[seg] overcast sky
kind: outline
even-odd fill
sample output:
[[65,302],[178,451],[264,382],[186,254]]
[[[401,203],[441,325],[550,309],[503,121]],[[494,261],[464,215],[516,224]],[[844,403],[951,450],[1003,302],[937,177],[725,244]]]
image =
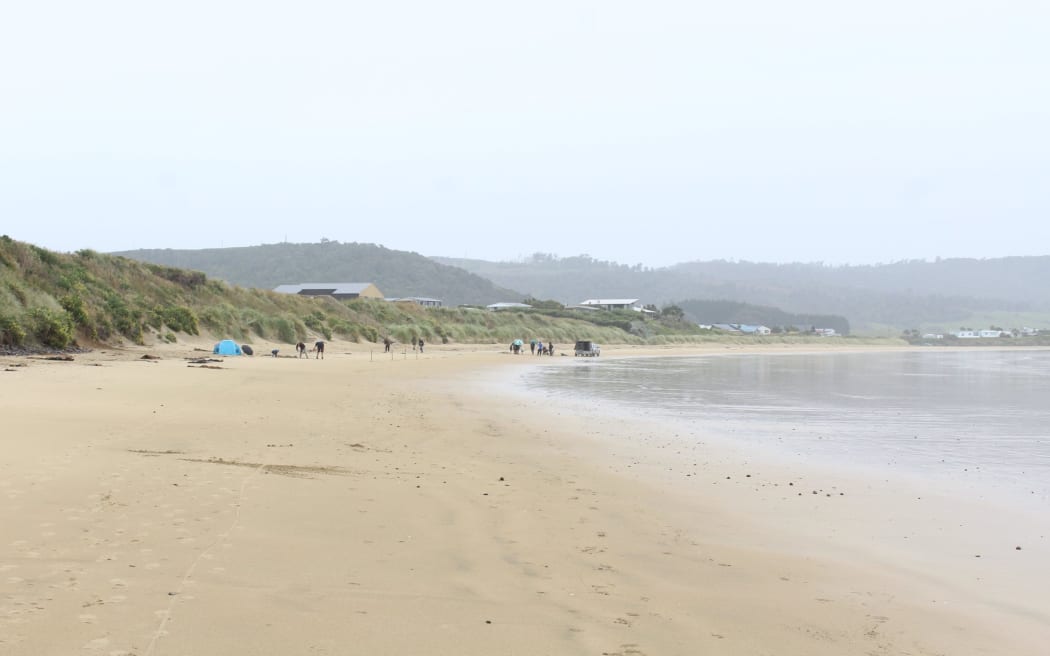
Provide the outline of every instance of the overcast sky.
[[0,232],[54,249],[198,248],[326,239],[367,242],[428,254],[509,260],[538,251],[652,265],[715,258],[770,261],[881,262],[912,258],[1049,254],[1050,241],[1050,4],[1044,1],[890,0],[863,3],[840,0],[521,2],[295,2],[188,0],[169,2],[9,2],[0,21]]

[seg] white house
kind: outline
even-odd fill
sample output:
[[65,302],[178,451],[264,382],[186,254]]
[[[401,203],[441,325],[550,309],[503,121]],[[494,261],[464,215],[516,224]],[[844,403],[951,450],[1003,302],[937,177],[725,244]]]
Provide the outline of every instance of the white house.
[[982,330],[978,332],[980,338],[999,338],[1003,334],[1001,330]]
[[403,303],[410,303],[426,307],[442,307],[443,303],[441,299],[422,297],[401,297],[399,298],[393,298],[385,299],[390,302]]
[[976,331],[968,330],[962,330],[951,333],[951,334],[960,339],[976,339],[980,337]]
[[638,305],[639,299],[589,299],[580,303],[579,306],[590,307],[606,310],[618,310],[629,309],[641,312],[642,308]]
[[513,302],[499,302],[485,306],[490,310],[497,311],[495,310],[516,309],[527,309],[532,307],[531,305],[523,303]]

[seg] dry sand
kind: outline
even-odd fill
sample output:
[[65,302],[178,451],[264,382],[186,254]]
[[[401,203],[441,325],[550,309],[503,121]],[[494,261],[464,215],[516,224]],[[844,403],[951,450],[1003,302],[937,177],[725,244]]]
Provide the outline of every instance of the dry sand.
[[572,364],[572,358],[509,357],[497,347],[428,348],[426,353],[369,354],[369,346],[335,342],[324,361],[261,357],[227,359],[212,370],[186,366],[186,345],[149,348],[161,361],[138,360],[147,349],[96,352],[69,362],[0,358],[0,655],[455,654],[730,654],[825,655],[870,654],[1046,654],[1050,642],[1050,553],[1046,518],[991,511],[932,493],[918,500],[915,490],[756,460],[706,443],[684,450],[656,427],[579,414],[479,386],[498,370]]

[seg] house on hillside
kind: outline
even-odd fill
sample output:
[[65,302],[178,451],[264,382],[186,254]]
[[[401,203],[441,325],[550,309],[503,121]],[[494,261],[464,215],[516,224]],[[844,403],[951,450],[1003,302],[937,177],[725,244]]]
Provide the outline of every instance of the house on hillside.
[[832,336],[836,336],[836,331],[832,328],[814,328],[814,333],[820,336],[827,337]]
[[764,325],[734,324],[718,323],[710,326],[711,328],[725,332],[734,333],[739,333],[757,335],[767,335],[771,334],[772,330]]
[[740,331],[747,334],[766,335],[770,335],[772,331],[770,328],[763,325],[754,325],[740,324],[739,327]]
[[274,289],[275,292],[305,296],[329,296],[341,300],[346,300],[360,298],[384,299],[383,295],[373,283],[303,283],[301,284],[286,284],[280,285]]
[[500,310],[517,309],[532,309],[532,306],[528,304],[515,302],[498,302],[486,306],[488,310],[496,311]]
[[415,304],[425,307],[442,307],[444,302],[440,299],[424,297],[401,297],[386,299],[390,302]]
[[642,308],[638,305],[639,299],[589,299],[580,303],[579,306],[607,310],[632,310],[641,312]]

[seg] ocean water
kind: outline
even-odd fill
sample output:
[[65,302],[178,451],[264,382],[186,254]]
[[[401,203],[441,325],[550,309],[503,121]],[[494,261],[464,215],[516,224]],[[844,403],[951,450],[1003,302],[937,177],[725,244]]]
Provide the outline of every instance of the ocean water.
[[950,482],[975,491],[1046,506],[1050,495],[1050,351],[994,350],[846,353],[720,355],[699,357],[637,358],[573,361],[572,366],[540,368],[529,373],[527,383],[552,397],[576,401],[637,418],[687,423],[691,434],[712,437],[755,452],[880,475],[889,471],[915,478]]

